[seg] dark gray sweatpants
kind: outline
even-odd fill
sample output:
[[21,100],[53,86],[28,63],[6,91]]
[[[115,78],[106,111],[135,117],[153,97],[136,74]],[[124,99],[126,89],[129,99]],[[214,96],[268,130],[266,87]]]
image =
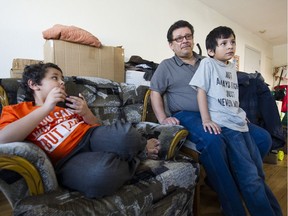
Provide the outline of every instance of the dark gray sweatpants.
[[116,191],[126,182],[132,178],[140,161],[137,156],[145,149],[147,141],[130,123],[122,123],[119,121],[112,125],[108,126],[100,126],[92,129],[78,146],[76,151],[70,154],[69,158],[65,158],[65,162],[62,161],[61,165],[56,167],[56,171],[59,183],[70,189],[79,191],[89,198],[97,198],[112,194]]

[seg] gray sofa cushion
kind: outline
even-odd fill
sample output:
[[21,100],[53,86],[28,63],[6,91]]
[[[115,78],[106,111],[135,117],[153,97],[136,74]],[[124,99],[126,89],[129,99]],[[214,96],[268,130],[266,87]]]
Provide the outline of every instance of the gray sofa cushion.
[[[53,191],[58,189],[58,184],[54,170],[54,169],[50,161],[44,152],[37,146],[31,143],[27,142],[12,142],[14,143],[0,144],[0,155],[11,156],[19,156],[26,159],[28,161],[36,168],[40,175],[43,182],[45,192]],[[12,207],[18,201],[30,195],[26,183],[22,177],[18,179],[19,175],[15,176],[14,172],[9,171],[10,175],[8,178],[7,171],[0,174],[0,189],[5,195],[8,199]]]

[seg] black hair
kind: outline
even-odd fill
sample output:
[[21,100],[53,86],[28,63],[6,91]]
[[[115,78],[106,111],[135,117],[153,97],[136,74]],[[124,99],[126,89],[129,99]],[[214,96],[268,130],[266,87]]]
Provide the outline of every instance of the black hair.
[[21,87],[24,91],[25,96],[25,100],[34,101],[34,99],[33,95],[34,91],[29,87],[28,82],[30,80],[35,84],[41,85],[41,82],[47,72],[49,68],[53,68],[58,70],[62,73],[63,73],[60,67],[55,64],[51,63],[45,63],[41,62],[39,63],[30,65],[26,65],[23,73],[21,83],[20,82]]
[[236,38],[235,34],[231,28],[224,26],[220,26],[216,28],[215,28],[207,35],[206,40],[206,50],[211,50],[215,52],[216,48],[218,45],[217,39],[224,39],[228,38],[232,35],[233,35],[235,39],[237,39]]
[[180,28],[188,27],[191,31],[192,36],[194,36],[194,29],[192,25],[188,22],[184,20],[180,20],[171,25],[169,29],[168,28],[167,37],[168,42],[172,42],[173,40],[173,31]]

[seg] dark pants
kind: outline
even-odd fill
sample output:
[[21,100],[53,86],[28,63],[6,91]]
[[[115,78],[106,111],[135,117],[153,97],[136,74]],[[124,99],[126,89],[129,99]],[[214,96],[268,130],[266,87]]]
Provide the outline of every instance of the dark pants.
[[144,150],[147,142],[145,138],[144,139],[131,124],[118,122],[109,126],[101,126],[93,128],[80,144],[76,151],[71,154],[68,159],[66,158],[64,163],[57,167],[57,176],[60,184],[70,189],[79,191],[89,198],[95,198],[113,194],[116,191],[126,182],[132,178],[138,165],[140,160],[136,156]]

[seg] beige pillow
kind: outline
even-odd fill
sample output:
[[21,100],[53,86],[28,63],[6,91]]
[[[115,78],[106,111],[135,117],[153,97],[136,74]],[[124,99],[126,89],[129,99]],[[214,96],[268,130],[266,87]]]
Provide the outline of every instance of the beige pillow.
[[101,43],[98,38],[93,35],[89,32],[80,28],[73,26],[67,26],[59,24],[57,24],[52,27],[42,32],[44,40],[45,39],[54,39],[77,43],[87,45],[93,46],[99,48],[101,47]]

